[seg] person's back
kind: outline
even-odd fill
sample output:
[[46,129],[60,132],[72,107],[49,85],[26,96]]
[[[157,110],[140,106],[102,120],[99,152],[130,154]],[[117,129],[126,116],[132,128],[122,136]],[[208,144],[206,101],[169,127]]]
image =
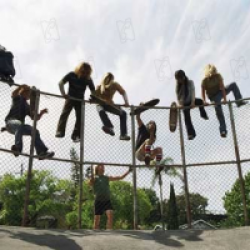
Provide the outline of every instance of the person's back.
[[20,95],[19,95],[12,97],[12,102],[10,110],[5,119],[5,121],[12,120],[18,120],[22,122],[23,124],[25,121],[25,116],[28,115],[30,116],[30,107],[26,101],[25,98]]
[[207,94],[210,99],[214,97],[220,90],[220,83],[224,81],[223,80],[222,76],[218,73],[214,74],[214,75],[204,78],[202,82],[202,85],[206,91]]
[[85,92],[87,87],[90,86],[94,86],[92,79],[89,77],[90,78],[84,77],[78,77],[75,72],[69,72],[63,79],[64,82],[68,82],[69,84],[69,86],[68,95],[75,98],[80,99],[84,99]]

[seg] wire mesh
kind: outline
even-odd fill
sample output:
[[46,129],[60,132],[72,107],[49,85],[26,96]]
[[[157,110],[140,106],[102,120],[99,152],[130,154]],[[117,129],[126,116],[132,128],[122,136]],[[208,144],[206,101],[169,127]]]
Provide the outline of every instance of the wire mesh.
[[[73,229],[78,227],[79,204],[82,204],[80,227],[89,229],[93,227],[94,217],[94,196],[93,187],[88,185],[90,175],[88,170],[91,163],[105,164],[105,176],[121,176],[127,171],[129,166],[137,167],[136,185],[134,189],[133,173],[128,174],[123,180],[110,182],[111,202],[114,212],[113,229],[134,229],[134,213],[138,212],[137,228],[148,229],[167,227],[170,215],[170,182],[174,185],[177,204],[179,224],[184,228],[188,222],[185,195],[185,189],[179,125],[174,133],[169,132],[169,108],[153,108],[141,114],[142,121],[146,124],[153,119],[157,125],[157,136],[154,147],[159,146],[163,148],[163,159],[169,159],[165,164],[170,165],[161,172],[161,178],[156,174],[154,165],[144,167],[145,163],[136,160],[136,166],[133,166],[134,153],[131,145],[132,141],[119,141],[120,131],[120,120],[118,116],[107,113],[114,126],[115,136],[110,136],[102,131],[102,124],[95,104],[85,103],[85,112],[83,165],[83,183],[80,183],[80,143],[72,142],[71,135],[75,122],[75,113],[73,109],[67,123],[65,138],[55,138],[58,122],[65,100],[55,96],[41,94],[40,98],[39,109],[48,108],[49,112],[37,124],[42,139],[49,148],[55,152],[55,159],[40,161],[35,158],[33,163],[30,195],[28,225],[40,227],[68,228]],[[220,138],[219,125],[213,106],[204,107],[208,114],[209,120],[204,120],[200,117],[199,108],[191,109],[191,116],[197,134],[195,140],[188,140],[184,120],[182,119],[185,155],[187,167],[187,181],[193,221],[202,219],[218,227],[224,227],[244,225],[244,216],[242,210],[229,205],[234,186],[239,178],[236,162],[235,149],[228,105],[223,105],[228,133],[227,138]],[[0,134],[1,161],[0,176],[0,224],[20,225],[23,214],[25,187],[27,175],[31,137],[24,137],[24,147],[23,151],[27,156],[14,157],[12,152],[2,150],[9,150],[14,143],[14,136],[6,132]],[[233,111],[239,149],[240,159],[245,162],[241,164],[244,178],[249,173],[248,160],[249,123],[248,119],[249,105],[238,108],[233,104]],[[5,126],[4,119],[9,110],[11,103],[11,93],[14,87],[10,88],[7,84],[0,84],[0,91],[2,107],[0,111],[1,121],[1,127]],[[132,133],[130,112],[132,107],[124,108],[127,114],[127,122],[128,136]],[[246,198],[248,202],[250,193],[249,183],[245,180]],[[106,217],[101,217],[101,228],[106,228]],[[242,203],[241,191],[237,189],[237,201]],[[134,211],[134,193],[136,189],[137,207]],[[79,197],[79,185],[83,186],[83,195]],[[31,119],[27,118],[25,123],[33,125]],[[138,134],[138,127],[135,123],[135,138]],[[235,222],[240,216],[240,224]]]

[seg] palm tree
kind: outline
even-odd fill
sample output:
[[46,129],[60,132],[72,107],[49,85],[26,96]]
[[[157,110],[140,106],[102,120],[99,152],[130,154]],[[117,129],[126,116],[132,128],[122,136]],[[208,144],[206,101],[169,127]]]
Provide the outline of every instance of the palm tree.
[[[174,160],[170,157],[165,157],[160,163],[158,168],[154,168],[154,175],[152,181],[152,186],[154,186],[156,182],[157,178],[158,180],[158,181],[160,189],[160,206],[162,222],[163,231],[165,228],[165,224],[163,218],[164,211],[163,210],[163,202],[162,179],[162,173],[164,173],[168,175],[169,176],[175,177],[179,177],[182,182],[184,183],[184,179],[182,174],[179,171],[172,167],[170,166],[174,164]],[[154,160],[150,162],[150,165],[156,165],[156,161]]]

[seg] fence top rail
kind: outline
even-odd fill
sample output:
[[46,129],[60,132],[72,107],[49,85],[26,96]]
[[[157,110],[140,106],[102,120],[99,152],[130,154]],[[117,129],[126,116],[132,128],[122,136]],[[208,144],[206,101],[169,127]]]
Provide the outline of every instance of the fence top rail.
[[[107,165],[113,167],[127,167],[144,168],[148,168],[148,169],[152,168],[157,168],[157,166],[153,165],[148,166],[146,165],[142,165],[124,164],[116,163],[104,162],[84,161],[83,162],[75,160],[59,158],[54,157],[46,160],[54,161],[58,161],[61,162],[78,164],[87,165],[97,165],[102,164]],[[212,162],[192,163],[186,164],[185,167],[189,168],[194,167],[223,165],[226,165],[237,164],[237,161],[218,161],[216,162]],[[173,168],[183,168],[183,164],[170,164],[166,165],[161,165],[162,167]],[[6,153],[13,154],[13,151],[7,149],[1,148],[0,147],[0,152],[4,152]],[[240,163],[243,163],[250,162],[250,159],[244,159],[240,160]],[[20,153],[20,156],[29,157],[30,157],[30,155],[25,153]],[[35,159],[39,159],[39,157],[35,155],[36,156],[31,156]]]
[[[51,96],[54,97],[64,99],[64,97],[60,95],[39,90],[41,95]],[[169,109],[172,107],[168,106],[151,106],[153,107],[149,107],[149,109]],[[214,103],[208,103],[210,104],[202,105],[196,105],[195,108],[203,107],[216,106],[216,104]],[[139,105],[131,105],[127,106],[120,104],[116,104],[116,106],[123,107],[129,107],[129,108],[133,107],[136,108],[141,106]],[[234,103],[238,103],[237,102],[236,100],[231,101],[230,99],[229,101],[221,103],[221,105],[226,105]],[[82,99],[72,98],[74,97],[68,97],[68,99],[69,99],[81,102],[83,101]],[[25,83],[23,83],[17,84],[19,83],[14,83],[10,85],[12,86],[19,86],[23,84]],[[84,102],[84,103],[93,104],[95,104],[94,103],[88,100],[84,100]],[[181,110],[185,109],[189,109],[189,107],[177,107],[177,109],[181,109]],[[248,98],[240,99],[246,101],[250,101],[250,97],[246,97]],[[0,81],[4,84],[9,85],[8,83]]]

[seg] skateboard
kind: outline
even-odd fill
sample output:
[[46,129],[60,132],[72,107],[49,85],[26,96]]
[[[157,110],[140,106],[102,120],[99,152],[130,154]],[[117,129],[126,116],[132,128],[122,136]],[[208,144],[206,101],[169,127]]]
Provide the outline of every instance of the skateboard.
[[178,111],[176,102],[172,102],[171,106],[170,107],[169,122],[169,128],[171,132],[175,132],[177,126],[178,116]]
[[35,111],[36,95],[36,94],[38,90],[39,89],[35,89],[37,88],[33,86],[32,88],[31,86],[30,99],[30,110],[31,118],[34,119]]
[[91,99],[90,97],[90,102],[96,103],[104,107],[105,111],[109,112],[116,115],[120,115],[121,114],[121,110],[117,107],[115,105],[109,104],[105,101],[99,97],[98,97],[95,95],[92,94],[90,95]]
[[141,106],[134,109],[134,112],[131,112],[130,115],[137,115],[149,109],[149,108],[154,106],[158,104],[161,101],[158,99],[153,99],[149,101],[144,103]]

